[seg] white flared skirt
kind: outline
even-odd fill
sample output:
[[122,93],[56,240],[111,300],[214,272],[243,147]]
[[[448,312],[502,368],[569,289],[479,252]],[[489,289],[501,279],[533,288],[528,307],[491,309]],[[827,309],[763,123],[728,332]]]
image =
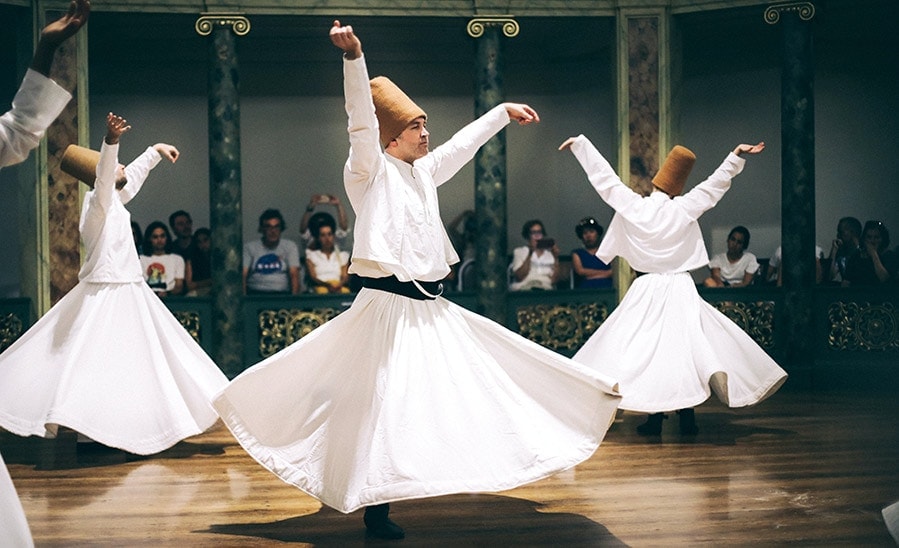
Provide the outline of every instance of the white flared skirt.
[[713,391],[723,403],[731,407],[741,407],[758,403],[772,394],[785,382],[787,375],[742,329],[700,297],[689,273],[647,274],[636,279],[621,303],[575,355],[574,360],[618,380],[622,398],[620,409],[651,413],[675,410],[695,406],[707,400]]
[[347,311],[235,378],[213,403],[243,448],[272,473],[344,514],[365,506],[400,500],[466,492],[495,492],[540,479],[580,463],[594,453],[613,419],[619,401],[613,380],[569,360],[443,298],[432,301],[414,300],[379,290],[363,289]]
[[2,457],[0,457],[0,543],[4,546],[28,548],[34,545],[29,527],[21,504]]
[[53,437],[60,425],[73,429],[100,443],[138,454],[153,454],[170,447],[184,438],[202,433],[216,422],[217,415],[211,405],[211,398],[227,384],[227,378],[145,283],[98,284],[81,282],[77,285],[18,340],[0,355],[0,426],[18,435]]

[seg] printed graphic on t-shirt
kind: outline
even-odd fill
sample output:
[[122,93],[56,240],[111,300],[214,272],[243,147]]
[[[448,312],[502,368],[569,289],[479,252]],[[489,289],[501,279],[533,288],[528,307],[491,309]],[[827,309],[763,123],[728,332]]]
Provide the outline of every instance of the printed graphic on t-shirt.
[[255,272],[263,275],[276,274],[284,271],[284,266],[280,257],[275,254],[272,253],[261,256],[256,262],[255,267]]
[[147,284],[154,290],[166,290],[165,267],[162,263],[155,262],[148,265],[146,275]]

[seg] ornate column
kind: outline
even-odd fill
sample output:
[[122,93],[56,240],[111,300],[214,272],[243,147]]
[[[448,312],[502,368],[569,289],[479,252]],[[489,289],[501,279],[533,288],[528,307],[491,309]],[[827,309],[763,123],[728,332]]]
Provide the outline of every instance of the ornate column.
[[[475,271],[477,280],[477,302],[478,312],[502,324],[506,324],[507,310],[507,270],[508,264],[507,241],[507,185],[505,135],[505,130],[491,138],[477,153],[475,159],[475,217],[478,234],[476,249]],[[467,28],[468,34],[477,40],[476,67],[476,84],[477,94],[475,102],[476,116],[480,116],[504,101],[502,40],[499,32],[510,38],[518,34],[519,26],[512,16],[476,17],[469,21]]]
[[[38,185],[31,181],[31,189],[23,190],[23,201],[32,205],[23,211],[33,210],[36,214],[24,217],[28,234],[24,240],[22,268],[22,293],[34,299],[36,311],[40,316],[77,284],[81,261],[79,222],[81,203],[84,190],[76,179],[58,169],[65,147],[74,142],[89,147],[87,126],[81,122],[88,120],[86,88],[87,72],[87,29],[83,29],[74,36],[63,42],[56,51],[50,75],[53,80],[72,93],[73,98],[46,132],[46,140],[35,153]],[[48,9],[44,2],[39,2],[35,18],[39,30],[49,21],[59,18],[64,12]]]
[[203,36],[211,35],[208,52],[208,116],[210,191],[210,220],[212,236],[212,291],[214,360],[226,375],[233,378],[244,369],[243,357],[242,284],[242,251],[243,247],[241,201],[239,77],[235,40],[235,36],[243,36],[249,32],[250,24],[246,17],[232,13],[203,13],[196,23],[196,31]]
[[764,13],[765,20],[771,24],[781,23],[782,31],[783,58],[781,104],[782,158],[782,237],[784,304],[784,337],[787,363],[795,367],[809,368],[813,359],[814,307],[815,267],[813,259],[815,252],[814,94],[814,55],[811,23],[815,10],[812,2],[793,2],[769,6]]
[[[668,15],[664,10],[623,10],[619,12],[617,30],[618,56],[618,117],[619,155],[617,171],[624,182],[641,194],[648,195],[652,190],[651,179],[660,167],[660,162],[668,148],[672,131],[669,115],[670,92],[667,84],[670,80],[667,44]],[[618,284],[619,300],[623,298],[633,279],[633,271],[624,259],[618,257],[616,273]]]

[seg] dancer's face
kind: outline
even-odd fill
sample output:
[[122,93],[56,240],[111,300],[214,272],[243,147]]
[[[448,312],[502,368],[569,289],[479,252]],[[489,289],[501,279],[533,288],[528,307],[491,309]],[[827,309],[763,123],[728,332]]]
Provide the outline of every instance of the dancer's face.
[[412,121],[399,136],[388,144],[387,153],[397,158],[410,164],[428,154],[429,148],[429,132],[427,129],[426,119],[422,116]]

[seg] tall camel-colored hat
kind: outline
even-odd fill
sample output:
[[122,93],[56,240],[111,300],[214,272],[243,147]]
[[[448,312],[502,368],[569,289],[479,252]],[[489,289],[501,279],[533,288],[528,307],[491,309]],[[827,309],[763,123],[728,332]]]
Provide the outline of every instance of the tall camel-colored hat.
[[385,76],[377,76],[370,81],[372,97],[379,125],[379,136],[381,147],[386,148],[389,143],[403,132],[412,121],[420,117],[427,117],[426,113],[415,103],[394,83]]
[[96,170],[100,157],[100,153],[91,149],[71,144],[65,150],[62,158],[60,167],[62,171],[80,180],[92,188],[93,188],[96,178]]
[[695,154],[684,146],[677,145],[673,147],[659,171],[652,180],[653,185],[661,189],[671,196],[676,196],[680,195],[696,160]]

